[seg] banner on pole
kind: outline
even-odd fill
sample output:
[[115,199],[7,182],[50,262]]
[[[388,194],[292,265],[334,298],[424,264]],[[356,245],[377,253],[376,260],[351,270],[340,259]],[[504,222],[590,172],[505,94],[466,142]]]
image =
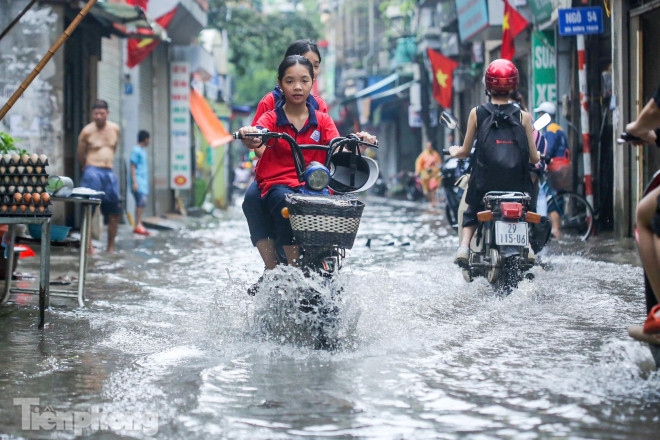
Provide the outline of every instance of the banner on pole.
[[554,29],[532,33],[532,45],[533,63],[532,67],[533,79],[532,100],[533,104],[531,108],[538,107],[542,102],[546,101],[551,102],[556,104],[557,98],[556,69],[556,59],[555,38]]

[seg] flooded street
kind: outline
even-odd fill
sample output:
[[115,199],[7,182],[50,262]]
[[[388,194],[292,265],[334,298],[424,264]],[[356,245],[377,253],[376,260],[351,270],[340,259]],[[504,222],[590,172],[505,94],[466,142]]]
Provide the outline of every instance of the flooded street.
[[[36,330],[36,316],[35,299],[12,295],[12,304],[0,309],[0,429],[0,438],[74,438],[81,432],[94,438],[269,439],[300,438],[445,439],[469,437],[483,439],[583,438],[640,439],[658,438],[660,419],[660,373],[652,371],[652,359],[647,347],[627,337],[627,325],[644,323],[645,315],[642,271],[636,264],[635,247],[629,243],[592,239],[587,245],[556,243],[544,252],[548,270],[534,268],[535,281],[525,281],[507,297],[496,296],[484,278],[468,285],[451,261],[459,241],[443,220],[443,210],[428,210],[424,205],[369,198],[357,240],[336,283],[344,289],[339,302],[342,346],[336,351],[315,350],[302,336],[287,335],[289,314],[281,309],[279,294],[250,297],[245,291],[262,274],[263,266],[248,237],[247,226],[238,205],[216,220],[207,216],[181,232],[161,232],[140,241],[125,233],[117,254],[97,256],[90,262],[87,308],[77,308],[74,301],[52,298],[45,331]],[[79,424],[56,423],[57,414],[70,413]],[[295,285],[296,275],[284,270],[277,274]]]

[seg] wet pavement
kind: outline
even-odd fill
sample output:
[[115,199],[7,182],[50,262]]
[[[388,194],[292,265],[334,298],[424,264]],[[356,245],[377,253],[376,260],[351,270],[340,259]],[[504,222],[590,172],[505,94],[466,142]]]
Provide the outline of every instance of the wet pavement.
[[[314,349],[299,312],[290,308],[294,289],[276,289],[284,278],[290,287],[307,281],[288,270],[278,270],[272,288],[253,298],[244,292],[263,272],[259,257],[249,241],[246,225],[238,205],[214,218],[189,219],[182,231],[157,231],[152,237],[136,237],[123,227],[116,255],[99,254],[90,262],[87,306],[79,309],[73,300],[52,298],[45,331],[37,330],[36,297],[13,294],[10,305],[0,309],[0,438],[134,438],[198,439],[348,438],[399,439],[475,438],[482,439],[585,438],[640,439],[657,438],[660,421],[660,374],[654,371],[648,348],[626,336],[627,325],[644,323],[642,275],[633,242],[598,237],[586,243],[552,243],[544,253],[545,269],[534,268],[535,280],[524,282],[507,297],[497,296],[482,278],[468,285],[451,262],[458,240],[444,222],[442,212],[421,204],[368,198],[358,238],[336,283],[344,290],[338,299],[340,348],[332,351]],[[55,249],[52,278],[76,269],[76,249]],[[34,260],[22,260],[18,271],[39,273]]]

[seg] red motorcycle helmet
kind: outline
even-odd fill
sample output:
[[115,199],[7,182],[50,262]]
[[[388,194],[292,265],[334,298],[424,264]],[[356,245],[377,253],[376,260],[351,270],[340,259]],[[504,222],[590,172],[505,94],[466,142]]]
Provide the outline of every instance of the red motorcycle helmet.
[[489,94],[504,95],[508,95],[517,90],[519,81],[519,73],[517,68],[511,61],[504,59],[495,59],[487,68],[485,76],[485,85],[486,89]]

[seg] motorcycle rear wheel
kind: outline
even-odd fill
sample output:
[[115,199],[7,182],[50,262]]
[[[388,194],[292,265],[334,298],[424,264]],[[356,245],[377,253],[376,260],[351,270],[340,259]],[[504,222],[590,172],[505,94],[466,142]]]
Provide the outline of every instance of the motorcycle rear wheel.
[[487,272],[487,279],[490,284],[496,283],[499,278],[500,274],[500,261],[499,252],[495,249],[490,249],[490,260],[491,266]]

